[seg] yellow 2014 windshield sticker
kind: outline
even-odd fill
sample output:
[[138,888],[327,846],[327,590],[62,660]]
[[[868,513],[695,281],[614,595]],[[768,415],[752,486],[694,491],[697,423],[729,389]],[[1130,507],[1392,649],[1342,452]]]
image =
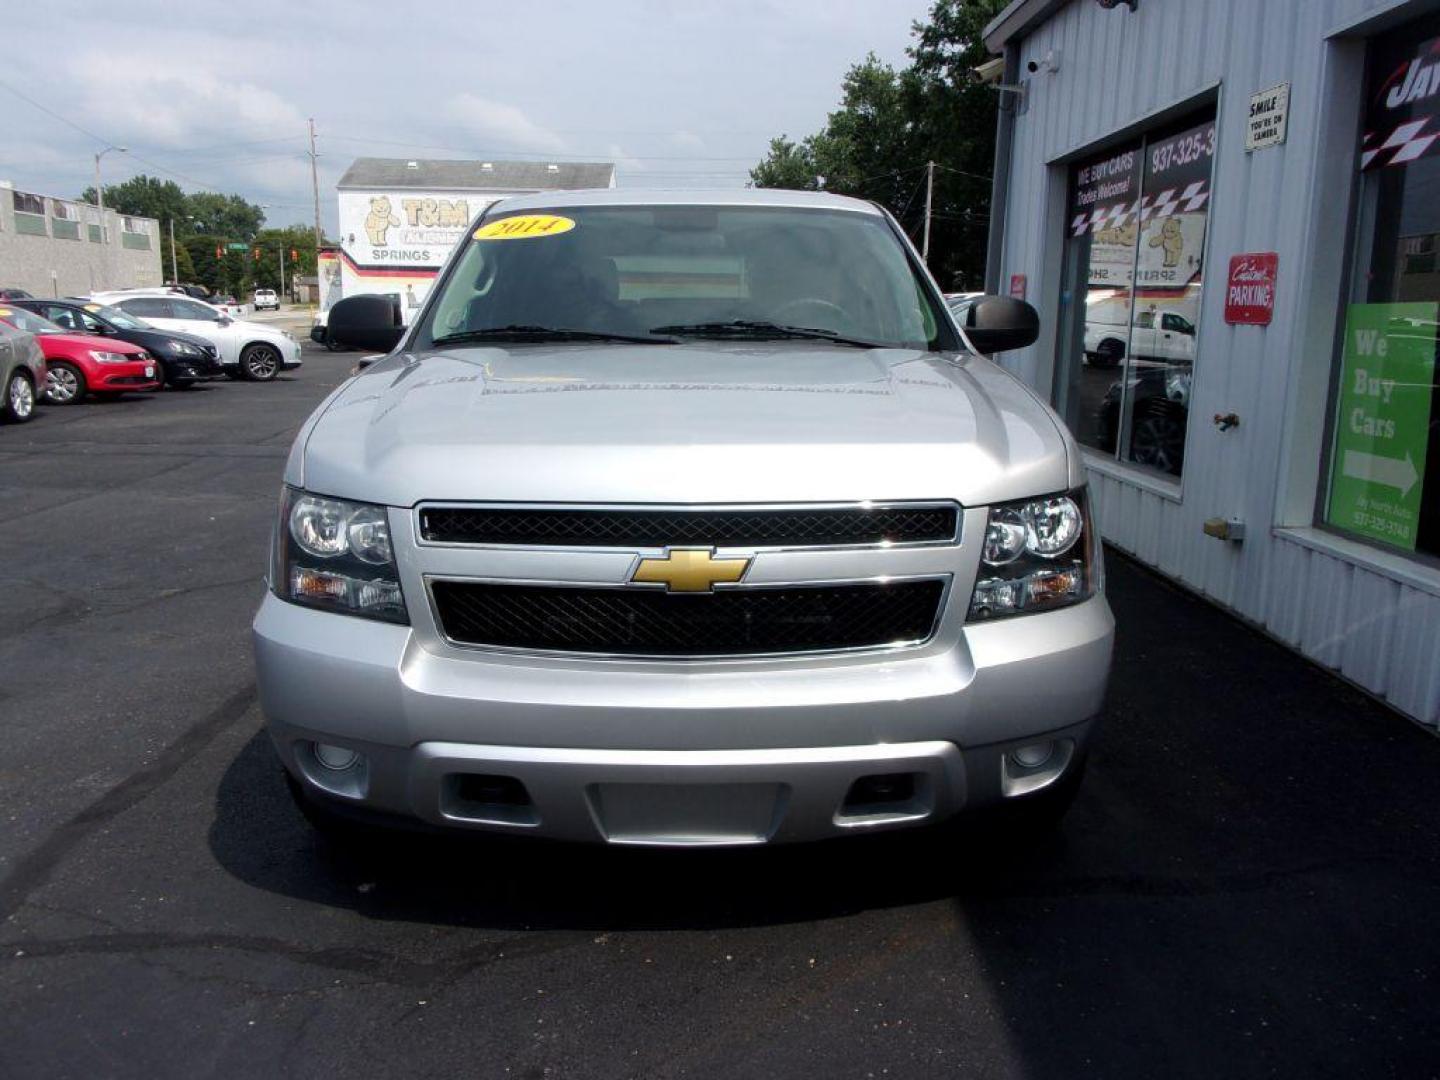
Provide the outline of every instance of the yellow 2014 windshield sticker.
[[561,216],[544,214],[515,215],[493,221],[478,228],[473,234],[475,240],[492,240],[525,239],[558,235],[569,231],[575,227],[575,220]]
[[9,317],[12,313],[11,309],[5,308],[0,308],[0,317]]

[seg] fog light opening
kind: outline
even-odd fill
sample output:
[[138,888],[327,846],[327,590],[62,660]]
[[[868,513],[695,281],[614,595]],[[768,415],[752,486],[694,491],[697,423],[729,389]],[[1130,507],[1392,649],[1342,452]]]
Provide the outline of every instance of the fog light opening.
[[1010,756],[1014,764],[1024,769],[1037,769],[1045,765],[1055,753],[1055,744],[1052,740],[1043,742],[1025,745],[1010,752]]
[[317,761],[323,768],[336,772],[343,772],[349,770],[359,761],[360,755],[355,751],[348,748],[317,742],[314,746],[314,754]]
[[1075,757],[1075,743],[1070,738],[1023,744],[1005,751],[1001,758],[1000,766],[1002,795],[1006,797],[1022,796],[1036,792],[1056,782],[1068,769]]

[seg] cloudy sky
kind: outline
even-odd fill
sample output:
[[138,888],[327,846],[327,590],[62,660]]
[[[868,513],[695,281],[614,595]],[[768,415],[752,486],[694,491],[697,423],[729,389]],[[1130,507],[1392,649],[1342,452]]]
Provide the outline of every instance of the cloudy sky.
[[903,63],[911,22],[927,12],[930,0],[436,0],[384,3],[367,0],[249,0],[243,3],[49,0],[43,30],[15,39],[0,70],[0,178],[35,193],[74,196],[93,181],[93,154],[110,142],[130,148],[102,160],[107,185],[142,172],[174,179],[188,190],[234,191],[265,205],[271,224],[309,221],[312,215],[306,119],[314,116],[319,137],[322,219],[335,228],[334,183],[355,156],[615,161],[619,186],[740,187],[773,134],[810,134],[836,105],[842,72],[870,51],[893,64]]

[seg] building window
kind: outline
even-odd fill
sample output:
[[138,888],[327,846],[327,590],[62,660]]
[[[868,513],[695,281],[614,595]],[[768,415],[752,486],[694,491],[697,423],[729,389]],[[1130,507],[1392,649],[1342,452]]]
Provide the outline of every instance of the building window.
[[1214,107],[1143,136],[1072,167],[1064,258],[1061,327],[1055,389],[1055,403],[1079,441],[1100,454],[1169,479],[1182,476],[1203,275],[1203,259],[1215,141]]
[[1407,552],[1440,556],[1440,382],[1437,378],[1437,320],[1440,316],[1440,274],[1435,257],[1440,227],[1440,17],[1432,16],[1371,41],[1367,66],[1365,121],[1358,162],[1360,178],[1350,295],[1343,319],[1343,336],[1334,365],[1332,428],[1320,508],[1322,524],[1360,539]]
[[149,231],[145,221],[128,216],[122,216],[121,244],[124,248],[139,250],[149,250],[151,245]]
[[61,200],[51,199],[51,234],[58,239],[80,239],[80,233],[79,214],[77,208]]
[[48,236],[45,217],[45,201],[43,197],[13,190],[12,195],[17,233],[41,236]]

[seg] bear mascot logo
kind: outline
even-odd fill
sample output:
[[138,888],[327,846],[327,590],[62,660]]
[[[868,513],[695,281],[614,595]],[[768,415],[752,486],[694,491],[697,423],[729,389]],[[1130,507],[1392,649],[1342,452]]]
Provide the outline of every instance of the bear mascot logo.
[[389,197],[383,195],[370,198],[370,210],[363,223],[371,244],[377,247],[386,246],[386,235],[389,228],[400,226],[401,220],[393,214]]
[[1179,263],[1184,247],[1184,239],[1180,222],[1176,217],[1165,218],[1158,235],[1152,236],[1149,241],[1149,248],[1163,247],[1164,253],[1163,265],[1167,268],[1175,267]]

